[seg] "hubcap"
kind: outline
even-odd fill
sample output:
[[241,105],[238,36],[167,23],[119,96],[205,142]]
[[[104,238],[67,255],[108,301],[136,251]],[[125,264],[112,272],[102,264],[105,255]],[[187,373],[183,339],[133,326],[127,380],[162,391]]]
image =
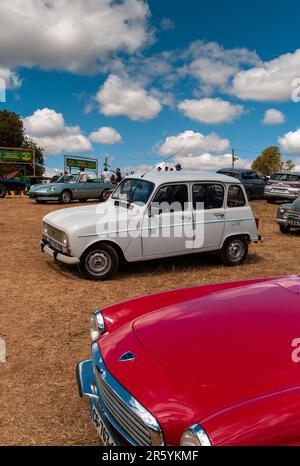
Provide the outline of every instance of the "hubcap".
[[244,246],[242,242],[237,240],[235,240],[230,243],[228,247],[228,256],[232,261],[237,262],[243,257],[244,251]]
[[66,204],[67,203],[70,201],[70,194],[66,192],[67,193],[63,193],[63,200]]
[[109,255],[105,251],[101,250],[97,251],[94,251],[89,254],[88,255],[86,259],[86,264],[87,268],[91,274],[99,276],[103,275],[108,272],[111,267],[111,259]]

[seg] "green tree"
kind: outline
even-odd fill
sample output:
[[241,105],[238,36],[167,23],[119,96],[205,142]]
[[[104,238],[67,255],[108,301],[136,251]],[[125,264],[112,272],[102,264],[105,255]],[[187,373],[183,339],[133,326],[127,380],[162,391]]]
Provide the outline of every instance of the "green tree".
[[274,172],[283,170],[290,171],[294,169],[295,165],[292,160],[283,161],[281,156],[280,149],[276,146],[270,146],[263,150],[261,154],[256,158],[252,164],[252,168],[261,172],[267,176],[271,176]]
[[[39,176],[44,173],[44,149],[38,146],[34,140],[24,134],[23,122],[20,116],[13,112],[6,110],[2,110],[0,113],[0,147],[35,149],[36,169],[36,175]],[[18,165],[13,163],[8,165],[4,164],[0,166],[0,175],[5,176],[9,173],[15,172],[24,177],[33,175],[33,168],[29,165]]]
[[5,147],[11,147],[16,148],[21,147],[24,137],[24,131],[22,119],[15,113],[4,109],[0,111],[0,146]]

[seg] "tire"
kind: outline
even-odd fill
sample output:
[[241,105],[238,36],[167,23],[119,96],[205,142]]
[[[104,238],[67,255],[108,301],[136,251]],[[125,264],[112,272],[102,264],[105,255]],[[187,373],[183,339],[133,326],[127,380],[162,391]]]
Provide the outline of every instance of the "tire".
[[246,260],[248,253],[248,243],[245,238],[241,237],[232,237],[227,239],[224,243],[221,253],[221,258],[223,265],[228,266],[237,266],[241,264]]
[[44,204],[42,205],[47,204],[47,201],[41,200],[40,200],[36,200],[36,203],[39,204]]
[[2,184],[0,184],[0,198],[5,198],[7,191],[6,186]]
[[275,204],[276,200],[271,198],[268,198],[267,201],[267,203],[271,204]]
[[66,205],[70,203],[72,199],[72,195],[71,191],[67,190],[65,190],[60,194],[59,199],[60,204],[64,204]]
[[279,228],[280,228],[280,232],[283,234],[289,234],[290,232],[290,228],[291,230],[290,226],[282,225],[280,225]]
[[246,194],[249,202],[251,199],[251,190],[250,189],[246,189]]
[[107,244],[103,243],[104,244],[99,243],[94,245],[84,252],[80,259],[79,269],[82,274],[87,278],[94,280],[100,280],[104,281],[110,278],[115,274],[118,269],[119,265],[119,258],[117,253],[115,249],[111,246]]
[[106,190],[104,190],[101,194],[99,198],[100,202],[104,202],[110,197],[111,193],[110,191]]

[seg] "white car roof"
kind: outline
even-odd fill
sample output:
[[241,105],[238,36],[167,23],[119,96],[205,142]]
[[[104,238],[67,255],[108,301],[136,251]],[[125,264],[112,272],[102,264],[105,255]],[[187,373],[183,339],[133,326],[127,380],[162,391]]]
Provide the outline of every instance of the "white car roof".
[[159,172],[154,170],[144,175],[136,175],[128,176],[128,178],[134,178],[143,179],[154,183],[157,185],[168,182],[190,182],[188,181],[197,182],[209,181],[214,182],[219,182],[235,184],[241,184],[240,180],[233,177],[228,176],[215,173],[208,172],[194,171],[177,171]]

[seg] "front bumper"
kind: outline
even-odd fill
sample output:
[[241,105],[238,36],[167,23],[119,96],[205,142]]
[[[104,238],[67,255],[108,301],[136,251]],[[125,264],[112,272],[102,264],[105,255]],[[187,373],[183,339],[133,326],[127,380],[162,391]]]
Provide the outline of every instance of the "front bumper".
[[29,191],[28,195],[30,199],[36,200],[53,201],[59,200],[59,195],[56,193],[53,194],[53,195],[50,193],[34,192],[36,191],[31,192]]
[[62,253],[57,250],[53,249],[50,245],[42,240],[40,243],[41,249],[43,253],[47,253],[48,255],[52,257],[56,260],[64,263],[68,265],[75,265],[80,263],[80,259],[77,257],[68,256],[68,255]]

